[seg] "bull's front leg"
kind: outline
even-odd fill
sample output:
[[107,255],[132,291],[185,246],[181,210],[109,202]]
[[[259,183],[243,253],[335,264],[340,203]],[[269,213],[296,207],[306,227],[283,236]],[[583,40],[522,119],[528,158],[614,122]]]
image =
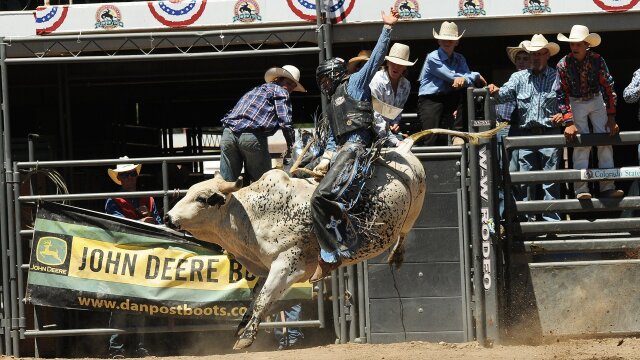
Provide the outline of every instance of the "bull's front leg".
[[242,320],[238,325],[236,332],[237,337],[242,335],[253,314],[253,307],[255,303],[257,296],[261,290],[265,283],[266,278],[259,277],[251,292],[251,302],[249,307],[247,311],[243,316]]
[[253,311],[247,324],[235,344],[233,348],[237,350],[249,347],[254,341],[257,335],[259,324],[269,312],[275,302],[280,299],[285,291],[293,284],[303,279],[305,271],[303,262],[299,252],[288,251],[280,254],[276,260],[271,264],[271,268],[263,286],[258,295],[252,302],[251,307]]

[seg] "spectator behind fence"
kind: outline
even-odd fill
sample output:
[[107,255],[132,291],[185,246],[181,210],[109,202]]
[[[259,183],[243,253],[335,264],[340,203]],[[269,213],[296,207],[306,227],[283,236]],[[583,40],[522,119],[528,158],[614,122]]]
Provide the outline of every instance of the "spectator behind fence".
[[[516,101],[518,116],[518,124],[511,124],[518,127],[518,134],[524,136],[532,136],[561,134],[563,130],[559,127],[562,122],[562,116],[559,111],[554,89],[556,70],[548,66],[548,59],[559,52],[559,45],[547,41],[542,34],[534,34],[531,41],[526,41],[522,43],[523,48],[531,55],[532,69],[518,71],[511,76],[508,82],[500,88],[493,84],[489,85],[488,89],[498,102]],[[525,148],[518,151],[518,163],[521,171],[548,171],[557,170],[560,160],[561,148]],[[559,185],[555,183],[543,183],[542,187],[544,194],[544,200],[551,200],[558,199],[560,195]],[[513,193],[517,200],[526,201],[530,199],[528,192],[533,196],[535,192],[535,186],[521,185],[520,189]],[[560,221],[558,213],[545,213],[542,218],[547,221]]]
[[221,143],[220,171],[223,178],[228,181],[236,181],[240,175],[244,164],[245,176],[246,181],[254,181],[260,178],[262,174],[271,169],[271,160],[268,148],[268,137],[273,135],[278,129],[282,130],[287,146],[285,157],[289,156],[295,137],[292,119],[292,109],[290,95],[293,91],[307,92],[299,82],[300,72],[295,66],[285,64],[282,68],[274,67],[267,70],[264,76],[265,83],[254,88],[245,94],[225,116],[221,121],[224,127]]
[[[372,96],[381,102],[397,109],[396,112],[403,108],[408,98],[411,88],[411,84],[406,78],[407,67],[413,66],[417,60],[413,62],[409,61],[410,50],[407,45],[399,43],[395,43],[391,48],[388,56],[385,57],[386,63],[383,68],[375,74],[370,84]],[[387,139],[384,146],[397,146],[402,139],[400,131],[401,112],[392,118],[388,118],[392,115],[387,112],[380,113],[374,109],[374,127],[379,138]]]
[[[623,95],[624,101],[630,104],[638,103],[640,96],[640,68],[634,72],[633,77],[630,84],[624,89]],[[640,162],[640,145],[638,145],[638,158]],[[640,105],[638,111],[638,119],[640,122]]]
[[[433,28],[433,37],[438,40],[439,48],[428,54],[421,71],[419,79],[420,84],[418,106],[418,117],[424,130],[441,127],[461,131],[467,128],[466,107],[466,87],[473,86],[483,87],[487,84],[484,78],[477,72],[470,71],[464,56],[454,51],[464,33],[459,34],[457,24],[445,21],[441,25],[439,34]],[[428,135],[423,142],[425,146],[431,146],[438,145],[438,135]],[[464,140],[455,136],[452,144],[457,145],[464,144]]]
[[[109,214],[152,224],[162,224],[162,218],[159,213],[153,197],[144,197],[140,198],[108,198],[105,205],[105,212]],[[150,355],[144,344],[144,333],[135,333],[131,334],[113,334],[109,339],[108,356],[115,359],[129,357],[145,357]],[[116,184],[120,185],[120,191],[125,192],[137,191],[137,182],[141,169],[141,164],[118,164],[115,169],[108,169],[108,175]],[[125,328],[144,329],[146,320],[144,316],[116,312],[112,312],[109,321],[109,328],[123,329]],[[125,155],[119,159],[129,159]]]
[[[496,115],[497,121],[509,123],[496,136],[498,144],[498,159],[500,170],[503,166],[502,158],[503,154],[501,147],[504,137],[517,135],[517,131],[519,126],[519,115],[517,109],[517,102],[515,100],[507,102],[499,103],[496,106]],[[514,65],[517,71],[525,70],[531,68],[531,59],[530,55],[523,47],[523,41],[516,47],[507,47],[506,50],[508,57]],[[509,172],[515,172],[519,171],[518,160],[518,150],[516,149],[511,151],[511,157],[508,166]],[[504,212],[505,205],[504,194],[504,189],[499,190],[499,199],[500,217],[504,220],[506,216]],[[511,191],[517,192],[520,187],[513,187]]]
[[[571,52],[560,60],[557,66],[558,76],[557,85],[557,97],[564,121],[565,129],[564,134],[568,141],[574,141],[576,134],[589,134],[589,121],[595,133],[608,133],[612,136],[618,134],[619,128],[615,120],[616,108],[616,94],[614,90],[614,81],[602,56],[591,50],[602,42],[599,35],[595,33],[589,33],[589,29],[582,25],[574,25],[568,37],[558,33],[557,40],[570,43]],[[573,147],[573,165],[575,169],[588,169],[591,149],[590,145],[587,147]],[[612,145],[607,146],[598,146],[598,168],[614,168]],[[600,181],[600,197],[622,198],[625,192],[616,189],[613,181]],[[587,182],[575,182],[574,188],[577,199],[587,200],[592,198]]]

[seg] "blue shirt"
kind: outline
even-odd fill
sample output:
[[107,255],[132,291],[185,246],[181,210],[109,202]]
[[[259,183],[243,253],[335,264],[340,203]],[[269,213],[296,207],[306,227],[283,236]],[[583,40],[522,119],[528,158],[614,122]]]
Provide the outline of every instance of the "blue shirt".
[[288,147],[291,147],[295,138],[294,131],[292,124],[292,109],[289,92],[279,85],[272,83],[266,83],[254,88],[245,94],[236,104],[233,109],[229,111],[221,121],[224,127],[228,128],[235,133],[250,132],[270,136],[274,134],[278,129],[282,129],[285,138],[287,142]]
[[[347,94],[356,100],[365,101],[371,101],[371,90],[369,85],[374,76],[379,68],[383,63],[389,47],[391,29],[385,26],[375,46],[369,59],[358,72],[351,74],[348,81],[347,88]],[[359,129],[346,134],[339,138],[337,144],[334,137],[332,129],[330,128],[326,151],[335,151],[338,145],[342,145],[349,141],[366,145],[370,144],[372,139],[371,130],[367,129]]]
[[420,84],[419,91],[419,95],[426,95],[445,94],[454,91],[452,85],[455,77],[464,77],[466,82],[467,87],[476,81],[480,75],[478,72],[471,72],[463,55],[454,51],[450,59],[442,48],[438,48],[427,55],[419,79]]
[[539,74],[535,75],[531,69],[516,72],[510,77],[509,81],[501,87],[496,98],[498,102],[505,102],[516,101],[519,118],[518,126],[522,128],[530,128],[538,126],[549,127],[555,127],[551,121],[551,117],[560,112],[554,88],[554,84],[556,76],[556,70],[548,66]]

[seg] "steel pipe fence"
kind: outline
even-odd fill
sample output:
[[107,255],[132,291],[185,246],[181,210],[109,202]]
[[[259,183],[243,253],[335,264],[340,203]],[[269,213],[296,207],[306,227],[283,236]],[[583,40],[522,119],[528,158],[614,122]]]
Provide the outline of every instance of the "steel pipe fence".
[[[74,336],[81,335],[99,335],[136,332],[146,333],[181,332],[199,331],[230,330],[235,328],[236,324],[189,325],[148,327],[144,329],[106,329],[98,328],[47,330],[26,328],[26,315],[24,307],[24,272],[29,270],[29,264],[22,262],[21,244],[25,241],[30,241],[33,234],[32,230],[13,231],[10,227],[11,234],[15,234],[15,238],[9,240],[9,252],[15,252],[15,256],[10,257],[10,268],[19,270],[10,274],[10,292],[14,295],[10,310],[14,317],[10,329],[11,336],[6,338],[12,340],[11,348],[15,357],[20,355],[19,340],[29,338]],[[19,171],[33,169],[35,165],[40,168],[57,167],[75,167],[104,166],[108,164],[127,163],[162,163],[163,191],[137,191],[124,194],[120,192],[114,193],[110,192],[104,193],[76,194],[42,195],[20,196],[17,184],[18,180],[12,182],[15,199],[14,214],[20,214],[22,204],[40,201],[69,200],[105,199],[113,196],[124,197],[163,196],[165,200],[165,214],[168,209],[168,197],[177,194],[183,195],[187,190],[168,191],[167,174],[168,168],[165,164],[174,163],[181,163],[187,161],[204,161],[219,160],[219,155],[193,156],[119,159],[82,160],[60,162],[56,161],[34,162],[15,162],[12,175],[19,180]],[[320,282],[316,289],[319,295],[317,299],[318,319],[286,322],[261,322],[261,328],[274,328],[287,326],[304,327],[318,327],[323,328],[325,324],[324,311],[324,285]],[[15,229],[20,229],[20,216],[14,218]]]

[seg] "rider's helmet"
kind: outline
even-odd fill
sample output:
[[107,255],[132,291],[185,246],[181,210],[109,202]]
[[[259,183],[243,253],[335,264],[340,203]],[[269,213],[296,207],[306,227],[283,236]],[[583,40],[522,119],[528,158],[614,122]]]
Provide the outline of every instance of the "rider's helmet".
[[330,96],[334,93],[339,83],[347,72],[347,68],[344,60],[340,58],[331,58],[321,62],[316,71],[316,78],[318,86],[324,95]]

